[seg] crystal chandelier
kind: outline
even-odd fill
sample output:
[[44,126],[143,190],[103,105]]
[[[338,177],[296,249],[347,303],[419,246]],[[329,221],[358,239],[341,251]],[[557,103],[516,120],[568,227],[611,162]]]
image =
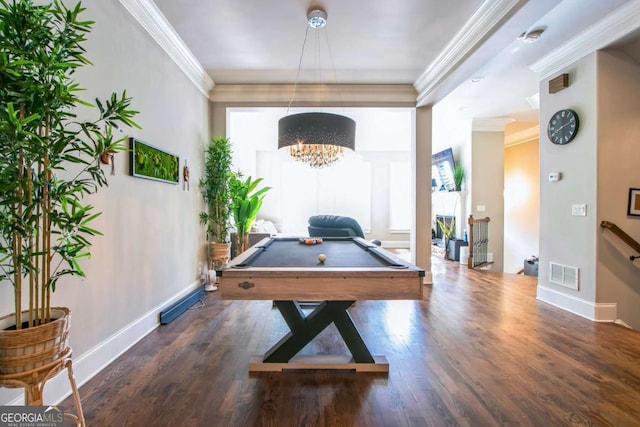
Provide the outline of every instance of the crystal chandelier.
[[308,164],[315,168],[330,166],[342,157],[345,149],[355,149],[355,122],[350,118],[337,114],[313,112],[290,115],[280,119],[278,128],[279,138],[279,148],[288,147],[290,156],[294,159]]
[[305,144],[301,142],[293,146],[290,146],[289,151],[291,157],[298,161],[306,163],[315,168],[319,168],[331,165],[342,157],[344,153],[343,147],[326,144]]
[[[280,119],[278,127],[278,149],[288,148],[290,156],[295,160],[305,163],[314,168],[320,168],[332,165],[343,156],[345,148],[355,150],[355,122],[350,118],[337,114],[317,112],[288,115]],[[324,27],[327,17],[326,11],[315,9],[308,12],[307,17],[309,26],[306,31],[293,93],[287,112],[287,114],[295,96],[295,90],[297,86],[309,28],[318,29]]]

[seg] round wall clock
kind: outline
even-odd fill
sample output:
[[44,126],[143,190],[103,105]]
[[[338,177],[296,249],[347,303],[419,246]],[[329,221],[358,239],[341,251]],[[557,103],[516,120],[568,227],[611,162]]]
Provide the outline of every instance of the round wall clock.
[[578,115],[574,110],[568,109],[565,109],[555,112],[549,121],[547,129],[547,134],[551,142],[555,144],[562,145],[567,144],[573,140],[578,132],[579,124],[579,119]]

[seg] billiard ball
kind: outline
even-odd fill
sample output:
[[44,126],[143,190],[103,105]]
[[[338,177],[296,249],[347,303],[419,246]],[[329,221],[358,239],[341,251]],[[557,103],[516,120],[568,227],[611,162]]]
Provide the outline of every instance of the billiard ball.
[[322,263],[324,263],[326,259],[327,258],[325,254],[319,254],[318,256],[318,260]]

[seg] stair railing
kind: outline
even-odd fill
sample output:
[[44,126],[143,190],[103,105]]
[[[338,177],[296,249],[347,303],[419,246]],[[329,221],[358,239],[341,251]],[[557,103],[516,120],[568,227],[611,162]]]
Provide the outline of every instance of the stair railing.
[[[629,235],[621,229],[614,223],[607,221],[602,221],[600,226],[609,230],[630,247],[636,253],[640,254],[640,243],[639,243]],[[629,258],[632,262],[636,259],[640,258],[640,255],[630,255]]]
[[488,226],[490,221],[489,217],[474,219],[472,214],[470,215],[468,221],[469,231],[468,235],[469,239],[469,256],[467,264],[468,268],[476,268],[491,264],[488,260]]

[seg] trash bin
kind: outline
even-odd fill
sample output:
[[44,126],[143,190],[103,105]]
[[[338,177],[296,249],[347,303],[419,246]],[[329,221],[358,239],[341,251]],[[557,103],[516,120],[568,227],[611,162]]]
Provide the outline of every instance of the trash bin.
[[524,265],[524,275],[533,276],[537,277],[538,275],[538,257],[533,256],[526,259],[525,258]]
[[462,246],[464,247],[460,247],[460,263],[465,265],[468,263],[469,251],[469,247],[467,246]]

